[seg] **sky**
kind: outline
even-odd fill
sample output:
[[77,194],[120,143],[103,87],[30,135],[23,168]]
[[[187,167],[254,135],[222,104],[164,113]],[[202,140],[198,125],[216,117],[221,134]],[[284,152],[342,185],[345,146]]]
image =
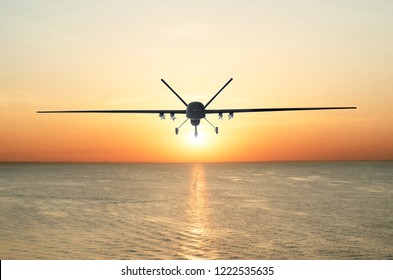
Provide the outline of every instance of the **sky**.
[[[33,0],[14,1],[2,0],[0,4],[0,162],[213,162],[327,160],[393,160],[393,2],[381,0],[371,1],[344,0],[206,1],[121,1],[97,0],[53,1]],[[234,120],[218,120],[218,116],[210,114],[209,119],[221,131],[217,136],[210,125],[203,121],[199,127],[200,137],[194,139],[192,126],[186,123],[176,136],[174,129],[185,119],[180,114],[176,120],[160,120],[157,115],[100,114],[36,114],[37,110],[116,109],[185,109],[184,105],[160,82],[161,77],[166,80],[186,102],[199,101],[206,103],[230,78],[234,79],[208,108],[304,107],[309,106],[358,106],[357,110],[254,113],[235,115]]]

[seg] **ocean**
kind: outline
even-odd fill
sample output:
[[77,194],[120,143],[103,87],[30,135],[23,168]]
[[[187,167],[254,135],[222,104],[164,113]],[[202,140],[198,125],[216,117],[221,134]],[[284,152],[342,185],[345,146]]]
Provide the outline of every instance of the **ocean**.
[[393,259],[393,162],[292,162],[284,163],[167,164],[38,164],[4,163],[0,165],[0,259],[220,259],[376,259]]

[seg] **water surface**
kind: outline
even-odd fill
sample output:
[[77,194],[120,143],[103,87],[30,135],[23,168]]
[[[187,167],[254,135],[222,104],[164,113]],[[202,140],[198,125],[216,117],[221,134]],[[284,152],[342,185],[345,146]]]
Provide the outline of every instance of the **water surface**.
[[393,259],[393,162],[342,162],[336,163],[191,164],[0,164],[0,259]]

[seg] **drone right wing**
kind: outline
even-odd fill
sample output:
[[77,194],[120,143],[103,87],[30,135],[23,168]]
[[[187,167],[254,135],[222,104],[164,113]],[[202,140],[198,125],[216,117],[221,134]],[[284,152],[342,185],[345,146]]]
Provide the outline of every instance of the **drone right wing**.
[[358,107],[290,107],[288,108],[262,108],[242,109],[208,109],[206,110],[206,114],[221,113],[231,113],[229,114],[237,113],[258,112],[263,112],[284,111],[296,111],[317,110],[326,110],[347,109],[355,109]]

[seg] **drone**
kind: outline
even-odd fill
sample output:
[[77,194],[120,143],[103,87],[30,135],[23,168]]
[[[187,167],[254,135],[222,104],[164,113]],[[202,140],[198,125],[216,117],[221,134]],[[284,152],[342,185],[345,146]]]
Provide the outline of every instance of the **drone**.
[[190,120],[191,125],[195,127],[194,135],[198,138],[198,132],[197,128],[203,119],[213,127],[216,134],[218,134],[218,127],[213,125],[205,116],[209,114],[218,114],[218,119],[223,119],[223,114],[228,114],[228,119],[233,119],[235,113],[267,112],[286,111],[296,111],[319,110],[355,109],[358,107],[300,107],[278,108],[262,108],[240,109],[208,109],[208,107],[212,102],[226,87],[233,79],[232,77],[206,104],[196,101],[188,103],[182,99],[166,81],[162,79],[161,80],[176,96],[181,102],[185,105],[186,109],[180,110],[81,110],[41,111],[37,111],[37,113],[112,113],[153,114],[157,114],[161,120],[165,120],[167,113],[173,121],[176,119],[176,114],[181,115],[185,114],[186,118],[181,124],[181,125],[175,128],[175,134],[178,135],[181,127],[189,120]]

